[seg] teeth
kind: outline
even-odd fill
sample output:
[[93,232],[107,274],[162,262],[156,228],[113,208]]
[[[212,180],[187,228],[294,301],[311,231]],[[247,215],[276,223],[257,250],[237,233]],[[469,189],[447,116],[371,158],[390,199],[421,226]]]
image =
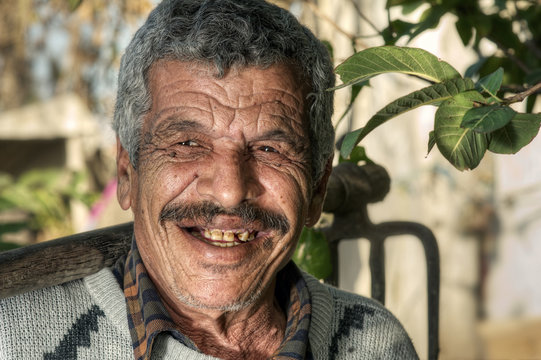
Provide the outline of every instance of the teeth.
[[244,242],[246,242],[247,241],[249,236],[249,232],[245,231],[246,232],[237,233],[237,235],[238,239]]
[[239,245],[241,243],[250,241],[255,238],[254,232],[245,231],[241,232],[234,232],[230,230],[223,231],[219,229],[204,229],[202,233],[198,231],[194,231],[193,234],[197,237],[215,246],[224,247],[231,247]]
[[223,234],[221,230],[212,230],[211,233],[211,239],[214,240],[223,240]]
[[211,242],[209,243],[215,246],[222,247],[232,247],[237,245],[239,245],[233,242]]
[[247,231],[242,232],[238,233],[237,232],[237,237],[239,240],[244,242],[249,241],[254,239],[254,233],[251,233]]
[[233,232],[231,231],[225,231],[223,234],[223,240],[229,242],[234,242],[235,236]]

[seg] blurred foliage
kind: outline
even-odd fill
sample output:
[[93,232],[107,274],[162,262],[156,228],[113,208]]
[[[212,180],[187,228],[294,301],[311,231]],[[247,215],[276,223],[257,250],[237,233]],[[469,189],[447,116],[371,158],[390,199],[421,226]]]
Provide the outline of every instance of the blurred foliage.
[[[86,190],[84,185],[87,181],[85,172],[70,172],[60,169],[39,169],[26,172],[16,179],[7,174],[0,174],[0,214],[17,211],[25,214],[24,220],[9,221],[0,224],[0,242],[5,234],[19,231],[23,229],[28,229],[35,233],[45,229],[59,235],[66,235],[72,232],[71,224],[70,205],[70,200],[77,200],[89,207],[97,200],[99,194]],[[1,247],[9,246],[4,243]]]
[[332,272],[332,265],[328,244],[325,236],[321,231],[311,228],[304,228],[301,234],[298,245],[293,257],[293,261],[302,269],[319,279],[324,279],[330,276]]
[[152,0],[131,1],[127,0],[19,0],[15,2],[0,1],[0,62],[2,70],[0,74],[0,111],[19,107],[37,101],[44,101],[56,95],[71,92],[77,93],[95,114],[106,118],[110,115],[116,87],[116,79],[120,56],[126,40],[134,31],[140,20],[151,10]]
[[[401,7],[404,14],[424,6],[426,7],[417,23],[407,23],[397,19],[390,22],[388,27],[381,33],[387,45],[394,45],[399,39],[406,38],[408,43],[424,31],[438,26],[443,16],[450,14],[455,15],[455,28],[465,47],[472,47],[479,56],[478,62],[474,63],[466,75],[470,77],[477,75],[482,77],[492,73],[501,67],[504,71],[503,85],[514,86],[535,85],[541,78],[541,8],[537,0],[497,0],[493,2],[465,0],[442,1],[438,0],[422,1],[394,0],[387,0],[387,10],[396,7]],[[484,55],[481,49],[481,45],[484,40],[492,43],[499,49],[490,54]]]
[[[117,72],[122,49],[142,18],[148,14],[154,0],[20,0],[16,1],[0,1],[0,112],[41,101],[46,101],[56,96],[67,93],[76,93],[86,104],[96,117],[105,123],[109,121],[115,96]],[[88,205],[96,196],[92,193],[82,189],[88,175],[81,173],[71,173],[58,169],[28,172],[16,179],[6,174],[0,174],[0,215],[10,212],[27,214],[24,221],[0,222],[0,250],[15,246],[1,242],[23,228],[39,234],[46,229],[48,235],[57,236],[71,232],[69,201],[75,199]]]
[[[0,252],[5,251],[12,250],[17,248],[20,247],[18,244],[8,242],[4,242],[0,241]],[[1,225],[0,228],[0,234],[1,236],[2,229]]]

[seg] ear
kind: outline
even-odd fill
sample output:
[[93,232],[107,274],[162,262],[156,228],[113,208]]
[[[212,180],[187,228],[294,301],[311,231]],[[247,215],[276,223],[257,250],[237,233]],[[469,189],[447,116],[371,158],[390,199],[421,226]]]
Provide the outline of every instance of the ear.
[[313,191],[312,198],[309,207],[307,217],[304,224],[308,227],[314,226],[318,221],[321,214],[325,197],[327,185],[328,180],[332,170],[332,157],[330,157],[325,167],[324,172],[321,178],[316,186]]
[[128,210],[132,204],[131,203],[131,190],[133,177],[135,176],[135,170],[132,165],[130,161],[128,152],[124,148],[121,143],[117,136],[117,155],[116,159],[117,167],[117,177],[118,181],[117,192],[117,198],[120,205],[123,210]]

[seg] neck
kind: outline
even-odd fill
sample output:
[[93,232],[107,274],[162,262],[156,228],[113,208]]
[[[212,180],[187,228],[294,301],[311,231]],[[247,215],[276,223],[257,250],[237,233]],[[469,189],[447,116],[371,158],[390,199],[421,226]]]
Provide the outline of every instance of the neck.
[[176,325],[182,333],[190,338],[203,353],[224,359],[258,359],[269,358],[280,345],[284,337],[286,325],[286,317],[274,296],[275,283],[260,297],[260,300],[245,308],[238,311],[225,311],[212,309],[196,308],[177,301],[170,301],[164,298],[164,304]]

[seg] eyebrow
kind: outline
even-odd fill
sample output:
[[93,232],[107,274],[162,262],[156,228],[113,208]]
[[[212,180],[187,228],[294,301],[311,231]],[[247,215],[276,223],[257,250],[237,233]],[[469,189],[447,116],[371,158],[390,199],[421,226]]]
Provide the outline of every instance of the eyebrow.
[[204,130],[205,128],[203,125],[196,121],[191,120],[179,119],[175,116],[170,116],[163,122],[155,128],[154,133],[164,133],[166,134],[171,133],[186,132],[191,131]]
[[292,134],[292,132],[287,132],[282,129],[274,129],[266,132],[259,136],[257,140],[265,140],[269,139],[281,141],[286,143],[294,148],[302,147],[302,139],[297,136]]

